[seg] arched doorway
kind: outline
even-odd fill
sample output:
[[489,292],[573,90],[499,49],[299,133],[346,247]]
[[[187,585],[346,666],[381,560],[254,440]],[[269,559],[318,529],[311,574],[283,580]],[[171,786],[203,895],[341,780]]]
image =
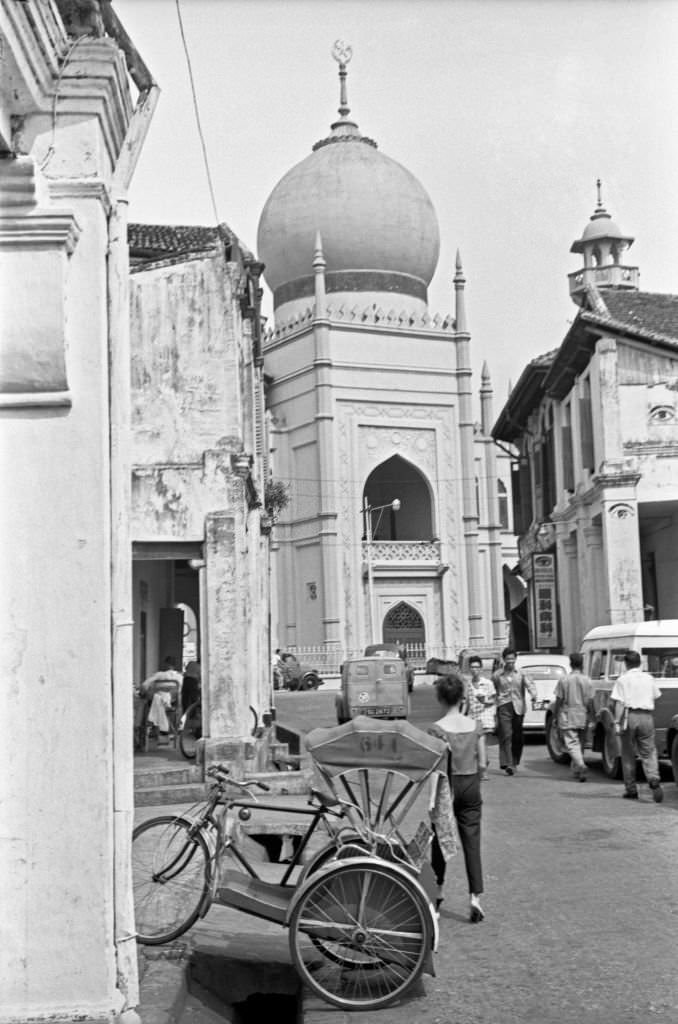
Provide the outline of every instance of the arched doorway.
[[423,647],[425,643],[425,628],[423,619],[414,607],[402,601],[389,610],[383,621],[383,643],[403,642],[407,649]]

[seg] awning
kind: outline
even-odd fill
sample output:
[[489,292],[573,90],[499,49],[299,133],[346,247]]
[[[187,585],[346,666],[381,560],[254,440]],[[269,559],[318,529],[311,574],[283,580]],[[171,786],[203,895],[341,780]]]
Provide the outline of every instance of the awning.
[[508,596],[508,606],[512,610],[522,603],[527,595],[527,585],[523,578],[511,571],[507,564],[503,564],[503,580],[505,591]]

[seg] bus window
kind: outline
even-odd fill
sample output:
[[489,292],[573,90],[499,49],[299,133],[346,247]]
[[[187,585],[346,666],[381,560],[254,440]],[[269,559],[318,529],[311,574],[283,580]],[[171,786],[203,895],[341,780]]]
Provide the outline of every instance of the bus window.
[[624,656],[628,648],[623,648],[621,649],[612,649],[611,654],[609,672],[609,677],[615,679],[624,671]]
[[604,669],[607,651],[594,649],[590,653],[590,658],[588,675],[592,680],[601,678],[604,674]]
[[678,677],[678,649],[674,647],[669,648],[642,648],[642,655],[643,668],[654,676],[667,678]]

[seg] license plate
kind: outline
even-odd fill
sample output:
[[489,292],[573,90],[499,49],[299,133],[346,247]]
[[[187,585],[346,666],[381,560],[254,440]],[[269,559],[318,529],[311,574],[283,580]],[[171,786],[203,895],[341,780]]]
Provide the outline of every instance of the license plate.
[[359,714],[369,716],[385,716],[401,714],[405,714],[405,706],[371,706],[369,707],[352,707],[351,711],[354,715]]

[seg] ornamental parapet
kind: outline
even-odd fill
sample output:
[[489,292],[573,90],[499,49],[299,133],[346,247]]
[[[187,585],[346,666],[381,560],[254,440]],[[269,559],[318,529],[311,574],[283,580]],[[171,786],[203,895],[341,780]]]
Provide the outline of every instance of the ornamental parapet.
[[[348,325],[355,327],[380,328],[390,330],[400,330],[404,332],[419,331],[449,335],[456,333],[456,322],[451,314],[442,315],[437,313],[433,315],[405,310],[398,311],[394,308],[388,309],[372,304],[366,307],[356,304],[349,306],[343,303],[337,306],[327,303],[323,319],[337,325]],[[264,344],[269,345],[308,329],[315,319],[314,307],[310,305],[279,322],[265,333]]]
[[370,558],[373,565],[384,563],[393,564],[397,563],[418,564],[429,566],[438,565],[441,559],[441,545],[439,541],[375,541],[369,542],[363,541],[362,549],[364,561]]

